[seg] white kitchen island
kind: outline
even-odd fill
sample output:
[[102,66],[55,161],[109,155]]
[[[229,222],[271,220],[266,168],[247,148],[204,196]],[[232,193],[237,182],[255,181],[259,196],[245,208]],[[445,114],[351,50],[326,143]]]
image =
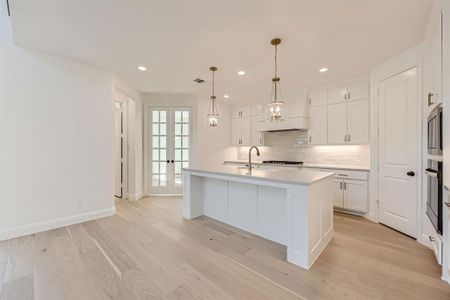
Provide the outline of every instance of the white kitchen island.
[[186,218],[191,219],[204,215],[222,222],[287,246],[287,260],[305,269],[309,269],[332,238],[334,233],[333,227],[332,180],[333,173],[297,168],[283,170],[260,168],[254,168],[250,175],[247,168],[226,165],[213,169],[197,169],[193,168],[183,169],[183,192],[184,210],[182,215]]

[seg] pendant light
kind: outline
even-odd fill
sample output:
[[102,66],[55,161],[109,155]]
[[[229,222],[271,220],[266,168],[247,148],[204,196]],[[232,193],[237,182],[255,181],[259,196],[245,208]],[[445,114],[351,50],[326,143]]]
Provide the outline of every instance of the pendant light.
[[218,126],[219,116],[218,110],[216,102],[215,89],[215,73],[213,72],[217,71],[217,67],[212,66],[214,67],[210,67],[210,69],[212,73],[212,96],[210,96],[210,103],[207,116],[208,126],[212,128],[214,128]]
[[274,65],[275,69],[274,76],[272,79],[272,85],[271,98],[269,102],[266,107],[266,119],[271,122],[280,122],[285,121],[284,116],[284,102],[282,98],[280,84],[280,79],[278,76],[277,51],[278,46],[281,42],[281,39],[277,38],[271,40],[271,44],[275,47],[274,61]]

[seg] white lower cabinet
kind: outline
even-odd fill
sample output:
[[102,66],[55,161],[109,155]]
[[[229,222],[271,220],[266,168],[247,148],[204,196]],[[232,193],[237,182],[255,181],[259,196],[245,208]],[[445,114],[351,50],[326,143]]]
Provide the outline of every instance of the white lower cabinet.
[[333,179],[333,205],[334,207],[343,208],[344,206],[344,197],[342,189],[343,184],[343,180],[341,179]]
[[347,210],[362,213],[368,213],[368,173],[361,171],[332,170],[331,170],[322,170],[324,171],[336,173],[335,178],[333,180],[333,204],[335,208]]

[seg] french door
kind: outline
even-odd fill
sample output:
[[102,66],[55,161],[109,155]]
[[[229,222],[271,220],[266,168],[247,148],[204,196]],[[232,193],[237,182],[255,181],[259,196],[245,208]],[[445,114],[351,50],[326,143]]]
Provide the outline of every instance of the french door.
[[147,115],[147,134],[148,138],[147,157],[147,189],[148,194],[171,195],[182,194],[182,168],[189,167],[192,154],[191,148],[192,142],[192,112],[190,107],[149,107]]

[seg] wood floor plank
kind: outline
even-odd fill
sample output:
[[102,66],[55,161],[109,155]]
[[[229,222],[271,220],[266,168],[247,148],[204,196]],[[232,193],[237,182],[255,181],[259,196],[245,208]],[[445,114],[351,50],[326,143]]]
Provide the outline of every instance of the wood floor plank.
[[0,296],[0,300],[34,300],[33,274],[29,274],[29,275],[16,279],[8,281],[5,285]]
[[360,217],[335,213],[335,237],[310,270],[306,271],[286,261],[286,247],[206,217],[189,220],[182,218],[182,200],[178,197],[147,197],[138,201],[116,200],[117,215],[8,241],[0,242],[0,300],[23,299],[53,300],[106,299],[256,299],[260,300],[287,299],[450,299],[450,286],[440,279],[440,267],[436,262],[432,251],[412,239],[386,227]]

